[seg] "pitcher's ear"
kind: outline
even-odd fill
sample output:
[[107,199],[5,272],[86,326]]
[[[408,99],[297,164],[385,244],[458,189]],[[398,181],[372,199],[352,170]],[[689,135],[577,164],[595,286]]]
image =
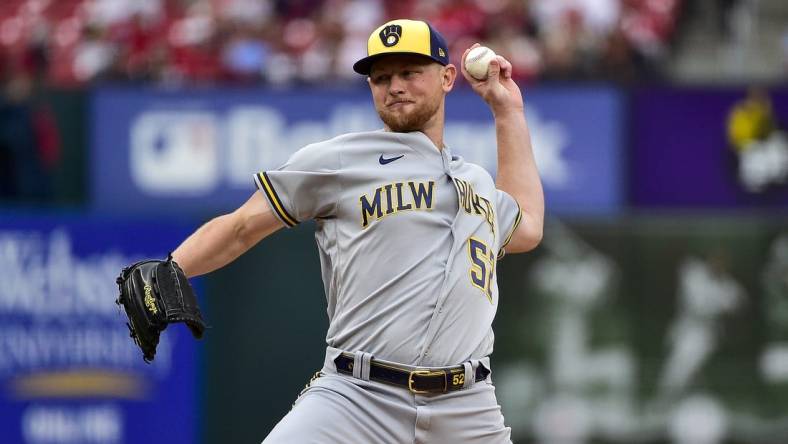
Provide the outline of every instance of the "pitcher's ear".
[[457,77],[457,69],[453,64],[449,64],[442,68],[442,85],[444,92],[448,92],[452,89]]

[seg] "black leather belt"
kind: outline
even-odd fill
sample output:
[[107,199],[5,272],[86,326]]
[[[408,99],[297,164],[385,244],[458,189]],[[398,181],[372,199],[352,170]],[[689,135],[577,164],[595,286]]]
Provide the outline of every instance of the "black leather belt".
[[[372,359],[370,363],[370,380],[404,387],[416,394],[435,393],[445,393],[449,391],[461,390],[465,384],[465,370],[464,366],[435,369],[411,370],[379,362]],[[338,373],[353,375],[354,355],[343,353],[334,360]],[[490,372],[482,365],[478,365],[475,371],[475,381],[478,382],[486,379]]]

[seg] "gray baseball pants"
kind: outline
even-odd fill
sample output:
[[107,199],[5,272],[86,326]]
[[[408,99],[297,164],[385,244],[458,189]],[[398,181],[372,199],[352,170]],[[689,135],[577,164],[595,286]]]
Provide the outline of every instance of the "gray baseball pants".
[[[314,380],[304,389],[291,410],[272,430],[262,444],[375,444],[379,443],[406,444],[511,444],[510,428],[506,427],[489,375],[487,380],[474,383],[472,375],[476,365],[484,365],[489,369],[489,359],[466,364],[466,389],[440,394],[414,394],[405,388],[368,380],[368,370],[354,377],[337,373],[333,360],[342,351],[328,347],[321,377]],[[363,354],[367,364],[369,355]]]

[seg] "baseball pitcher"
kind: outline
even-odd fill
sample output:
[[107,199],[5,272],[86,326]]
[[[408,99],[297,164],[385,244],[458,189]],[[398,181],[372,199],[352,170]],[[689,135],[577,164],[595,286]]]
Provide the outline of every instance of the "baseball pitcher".
[[189,277],[207,273],[226,265],[273,232],[309,220],[316,220],[316,238],[328,307],[327,349],[322,369],[298,397],[292,409],[269,434],[263,443],[278,444],[307,443],[510,443],[510,434],[496,399],[489,360],[494,340],[491,325],[499,303],[495,263],[506,253],[526,252],[536,247],[542,238],[544,204],[542,189],[532,151],[521,91],[512,79],[512,65],[500,55],[491,60],[485,80],[477,80],[465,70],[466,51],[459,69],[494,115],[497,141],[498,172],[495,182],[486,171],[456,155],[444,143],[444,100],[455,84],[458,68],[449,62],[446,40],[425,21],[393,20],[373,31],[368,40],[368,55],[354,64],[354,70],[367,78],[374,105],[384,125],[383,130],[346,134],[301,148],[280,168],[260,172],[253,177],[258,189],[238,210],[209,221],[181,244],[170,258]]

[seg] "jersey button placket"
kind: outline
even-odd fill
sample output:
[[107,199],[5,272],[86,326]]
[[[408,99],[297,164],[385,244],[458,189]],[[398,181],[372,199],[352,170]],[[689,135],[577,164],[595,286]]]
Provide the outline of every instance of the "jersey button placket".
[[[453,156],[450,153],[448,148],[444,147],[441,151],[442,163],[444,172],[449,180],[452,184],[452,187],[454,187],[453,180],[453,174],[451,162]],[[438,302],[437,310],[439,315],[443,313],[443,307],[445,298],[440,298]],[[448,279],[449,273],[446,273],[444,277],[444,283]],[[452,238],[454,238],[454,231],[452,225]],[[447,262],[447,270],[450,270],[449,264]],[[426,352],[425,355],[426,358]]]
[[[455,215],[455,219],[450,228],[452,245],[446,266],[440,292],[434,312],[425,338],[424,349],[420,359],[428,358],[430,352],[431,342],[434,338],[437,332],[437,327],[441,324],[438,318],[442,316],[443,308],[446,298],[446,288],[451,272],[453,266],[456,249],[456,222],[460,211],[459,207]],[[441,149],[441,157],[443,170],[456,194],[456,189],[453,183],[453,177],[451,165],[451,156],[447,149]]]

